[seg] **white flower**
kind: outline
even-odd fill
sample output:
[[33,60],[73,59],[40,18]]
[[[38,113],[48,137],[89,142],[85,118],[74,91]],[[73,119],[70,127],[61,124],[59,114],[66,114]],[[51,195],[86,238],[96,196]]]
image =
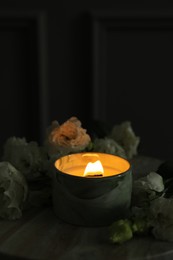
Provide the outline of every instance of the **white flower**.
[[112,129],[110,134],[110,138],[114,139],[117,143],[123,147],[126,153],[127,158],[130,159],[135,155],[137,155],[137,150],[140,140],[140,138],[136,136],[131,126],[131,122],[127,121],[125,121],[119,125],[115,125]]
[[158,174],[155,172],[150,172],[146,177],[146,183],[148,186],[148,188],[157,192],[162,192],[164,189],[164,185],[162,176]]
[[159,223],[159,221],[154,227],[153,226],[152,233],[156,239],[166,241],[173,242],[173,223],[166,222],[164,223]]
[[158,192],[163,192],[164,190],[164,185],[162,176],[161,176],[155,172],[150,172],[149,174],[134,181],[133,185],[132,194],[132,204],[135,206],[144,206],[149,204],[152,199],[156,198]]
[[150,214],[152,215],[154,219],[158,219],[163,221],[166,220],[167,220],[173,224],[173,198],[169,198],[159,197],[151,202],[150,210]]
[[11,137],[6,142],[4,146],[4,150],[3,159],[4,161],[8,161],[17,169],[22,173],[24,174],[27,179],[28,180],[32,180],[36,177],[40,176],[41,172],[45,170],[46,160],[47,160],[46,155],[42,148],[40,148],[36,142],[29,142],[28,144],[25,138],[21,138]]
[[93,151],[98,152],[106,153],[109,154],[113,154],[121,157],[126,158],[126,155],[124,149],[116,142],[112,139],[110,138],[96,138],[93,142]]
[[153,230],[152,228],[152,233],[156,239],[173,242],[173,200],[172,198],[168,198],[160,197],[151,202],[149,213],[151,217],[152,224]]
[[28,187],[25,179],[23,175],[17,170],[8,162],[0,162],[0,216],[1,218],[14,219],[20,218],[22,215],[22,210],[23,204],[25,201],[27,197],[28,191]]

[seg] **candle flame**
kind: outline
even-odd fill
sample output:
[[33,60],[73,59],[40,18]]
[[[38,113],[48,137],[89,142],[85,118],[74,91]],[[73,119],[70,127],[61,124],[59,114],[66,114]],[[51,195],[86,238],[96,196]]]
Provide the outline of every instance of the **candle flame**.
[[86,167],[84,172],[84,176],[90,175],[95,176],[99,175],[103,176],[104,174],[104,170],[102,165],[100,161],[98,159],[97,161],[93,163],[91,162],[88,163]]

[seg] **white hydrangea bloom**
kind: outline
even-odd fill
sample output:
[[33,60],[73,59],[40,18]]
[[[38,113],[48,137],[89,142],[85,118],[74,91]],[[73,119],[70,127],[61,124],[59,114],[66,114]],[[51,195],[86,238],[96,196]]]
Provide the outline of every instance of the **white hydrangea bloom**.
[[173,225],[173,198],[171,198],[159,197],[151,202],[150,210],[150,214],[152,215],[154,219],[156,218],[161,220],[162,218],[162,222],[164,220],[169,220],[169,224],[171,222]]
[[134,181],[133,185],[132,194],[132,201],[133,205],[138,206],[144,206],[148,204],[151,200],[157,197],[157,192],[163,192],[164,190],[164,185],[162,176],[161,176],[155,172],[150,172],[149,174]]
[[150,209],[150,213],[153,228],[152,229],[152,233],[156,239],[173,242],[173,198],[169,198],[159,197],[151,202]]
[[152,233],[156,239],[166,241],[173,242],[173,223],[166,222],[164,223],[159,223],[159,221],[154,227],[153,226]]
[[124,149],[116,142],[112,139],[108,138],[96,138],[93,142],[93,150],[96,152],[100,152],[109,154],[113,154],[121,157],[126,158],[126,155]]
[[12,165],[22,173],[24,174],[27,179],[27,180],[31,180],[35,178],[36,177],[40,176],[40,172],[45,170],[46,160],[47,162],[46,154],[38,145],[36,142],[30,142],[28,143],[25,138],[20,138],[12,137],[8,139],[7,140],[4,146],[3,160],[5,161],[9,161]]
[[128,159],[134,158],[132,157],[135,155],[137,155],[137,149],[140,142],[140,137],[136,136],[132,128],[131,123],[130,121],[125,121],[119,125],[115,125],[112,129],[110,134],[110,138],[114,139],[117,143],[123,147],[126,153]]
[[162,192],[164,189],[164,185],[162,176],[158,174],[155,172],[150,172],[146,177],[148,188],[157,192]]
[[0,216],[1,218],[14,219],[20,218],[22,215],[22,210],[23,204],[25,201],[27,197],[28,193],[28,187],[25,179],[23,175],[8,162],[3,161],[5,162],[0,162]]

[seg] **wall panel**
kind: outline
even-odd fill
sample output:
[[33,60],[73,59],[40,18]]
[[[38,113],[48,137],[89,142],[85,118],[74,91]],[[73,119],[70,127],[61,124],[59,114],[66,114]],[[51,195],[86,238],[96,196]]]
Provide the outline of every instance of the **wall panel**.
[[46,60],[45,37],[44,17],[42,13],[24,12],[26,13],[5,12],[7,13],[0,13],[0,83],[1,91],[0,95],[1,99],[0,106],[1,130],[0,145],[2,146],[6,139],[11,136],[26,137],[28,141],[35,140],[40,141],[45,130],[45,126],[47,122],[47,101],[46,78]]
[[173,67],[173,13],[134,12],[126,13],[121,12],[117,13],[96,12],[92,14],[93,28],[93,111],[93,117],[98,120],[106,121],[112,124],[116,124],[126,120],[131,121],[136,134],[141,136],[140,153],[161,158],[171,158],[173,139],[173,122],[171,118],[172,102],[172,91],[173,79],[172,75]]

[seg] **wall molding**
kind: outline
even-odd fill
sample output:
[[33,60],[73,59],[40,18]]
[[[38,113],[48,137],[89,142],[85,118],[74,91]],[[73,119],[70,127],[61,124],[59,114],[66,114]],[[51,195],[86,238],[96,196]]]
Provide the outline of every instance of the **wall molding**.
[[40,128],[35,131],[39,131],[39,137],[41,141],[45,134],[45,130],[48,124],[48,113],[49,109],[48,100],[48,90],[47,83],[48,85],[47,64],[47,58],[46,27],[46,14],[40,10],[39,12],[33,11],[22,11],[18,12],[14,11],[0,11],[0,30],[7,31],[11,31],[18,30],[24,33],[29,33],[31,40],[28,51],[31,55],[30,56],[30,62],[33,66],[32,70],[34,82],[33,82],[36,92],[38,92],[38,108],[32,108],[39,111],[35,111],[38,115],[38,127]]
[[148,11],[132,11],[123,10],[119,11],[91,11],[92,37],[92,44],[93,48],[92,59],[92,82],[93,87],[92,100],[92,104],[93,118],[97,120],[103,120],[105,121],[107,117],[106,108],[107,96],[107,87],[106,89],[107,77],[106,73],[107,65],[107,59],[106,61],[107,53],[106,54],[107,46],[107,39],[109,34],[116,31],[135,30],[169,30],[173,31],[173,11],[169,10],[161,11],[162,10]]

